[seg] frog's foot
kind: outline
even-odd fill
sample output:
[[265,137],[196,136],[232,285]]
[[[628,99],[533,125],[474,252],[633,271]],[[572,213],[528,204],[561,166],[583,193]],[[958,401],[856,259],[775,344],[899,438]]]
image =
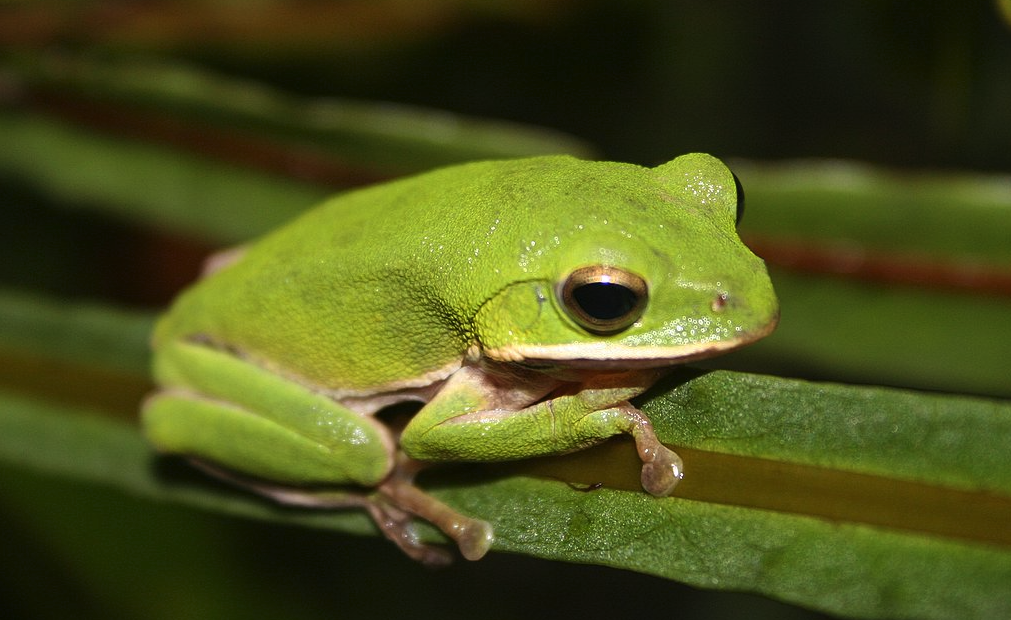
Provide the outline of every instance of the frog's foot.
[[194,464],[211,475],[255,492],[280,504],[318,509],[336,509],[359,508],[366,510],[382,534],[396,545],[409,557],[430,566],[445,566],[452,562],[452,555],[445,550],[422,543],[417,536],[414,525],[415,516],[430,522],[458,544],[461,553],[467,560],[478,560],[487,553],[493,539],[492,528],[487,522],[462,515],[414,486],[407,475],[396,475],[379,487],[378,493],[368,494],[343,491],[313,489],[279,485],[235,473],[203,460],[191,459]]
[[639,452],[644,464],[641,473],[641,482],[644,489],[651,494],[658,497],[664,497],[670,495],[683,477],[683,462],[678,454],[662,445],[646,447],[645,449],[640,446]]
[[630,432],[635,440],[638,453],[643,463],[641,474],[641,484],[646,491],[657,497],[664,497],[671,494],[684,475],[683,461],[679,455],[662,444],[656,435],[648,418],[634,407],[628,405],[624,408],[624,414],[633,424]]
[[449,565],[452,561],[452,555],[446,550],[426,545],[419,540],[415,530],[413,517],[406,512],[394,506],[381,502],[362,497],[362,506],[369,514],[383,535],[398,546],[407,556],[428,566],[436,567]]
[[466,517],[433,497],[423,492],[411,482],[395,476],[379,487],[379,493],[390,499],[393,505],[409,513],[417,516],[431,523],[456,542],[461,554],[466,560],[477,560],[482,558],[489,550],[494,538],[492,527],[486,521]]

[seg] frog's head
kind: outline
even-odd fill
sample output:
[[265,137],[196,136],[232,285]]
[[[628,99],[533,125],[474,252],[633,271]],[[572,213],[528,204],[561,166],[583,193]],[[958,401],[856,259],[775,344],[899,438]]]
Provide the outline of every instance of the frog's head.
[[[769,334],[778,322],[778,304],[764,263],[741,242],[735,229],[743,206],[743,193],[737,179],[722,162],[706,154],[689,154],[652,169],[633,168],[603,169],[599,188],[585,182],[565,193],[580,204],[559,218],[575,216],[580,222],[547,250],[540,250],[536,264],[528,261],[526,276],[504,287],[482,306],[475,322],[483,353],[489,359],[562,367],[617,368],[660,366],[705,358],[748,344]],[[619,188],[620,204],[615,204],[615,187]]]

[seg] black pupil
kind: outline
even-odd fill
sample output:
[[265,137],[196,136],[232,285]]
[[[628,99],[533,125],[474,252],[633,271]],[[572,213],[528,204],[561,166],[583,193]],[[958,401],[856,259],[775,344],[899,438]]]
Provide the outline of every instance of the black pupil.
[[573,298],[586,315],[600,321],[609,321],[622,318],[635,308],[638,300],[635,293],[630,289],[619,284],[602,282],[584,284],[575,288],[572,292]]

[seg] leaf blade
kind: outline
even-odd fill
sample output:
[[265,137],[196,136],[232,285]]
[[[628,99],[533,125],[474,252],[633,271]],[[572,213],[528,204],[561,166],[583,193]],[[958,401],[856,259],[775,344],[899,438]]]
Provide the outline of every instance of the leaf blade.
[[[703,587],[754,591],[794,603],[855,617],[891,616],[896,617],[990,617],[1010,611],[1011,551],[1007,546],[978,544],[855,523],[839,523],[809,516],[711,503],[676,497],[658,500],[638,491],[606,490],[579,493],[563,481],[544,479],[536,467],[531,473],[503,476],[453,470],[424,478],[431,492],[459,510],[492,521],[498,535],[494,549],[571,562],[590,562],[648,573]],[[355,513],[317,513],[281,510],[234,491],[189,481],[158,478],[150,450],[132,426],[7,396],[0,403],[0,457],[22,466],[116,487],[151,499],[175,501],[228,514],[361,533],[372,529],[362,515]],[[666,419],[654,406],[653,417],[665,429],[678,421]],[[668,392],[660,391],[660,403]]]

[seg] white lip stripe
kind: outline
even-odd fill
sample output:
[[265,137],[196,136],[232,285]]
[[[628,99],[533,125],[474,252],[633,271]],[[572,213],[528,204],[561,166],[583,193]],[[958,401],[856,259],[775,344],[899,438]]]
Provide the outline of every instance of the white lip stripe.
[[491,359],[501,361],[587,361],[615,362],[624,361],[675,361],[703,357],[738,347],[754,339],[749,338],[674,347],[657,347],[653,348],[621,346],[610,343],[598,343],[525,347],[521,346],[483,351],[485,356]]
[[505,362],[552,362],[563,361],[574,364],[591,365],[596,362],[606,365],[622,362],[632,365],[659,365],[696,360],[716,355],[722,352],[737,348],[760,339],[770,333],[775,326],[774,321],[767,328],[732,339],[665,347],[637,347],[604,342],[539,346],[517,346],[483,350],[484,356],[493,360]]

